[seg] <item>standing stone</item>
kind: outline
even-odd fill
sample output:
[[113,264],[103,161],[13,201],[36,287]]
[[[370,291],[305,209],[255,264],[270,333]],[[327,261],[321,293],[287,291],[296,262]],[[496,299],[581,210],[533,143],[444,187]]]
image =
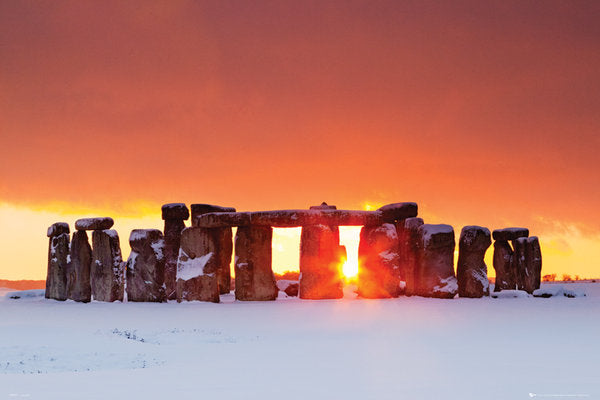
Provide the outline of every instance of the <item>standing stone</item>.
[[48,228],[47,235],[49,239],[48,264],[47,271],[45,298],[59,300],[63,301],[67,299],[67,273],[69,258],[69,244],[70,240],[68,224],[59,222],[52,225]]
[[513,260],[513,251],[508,241],[502,240],[496,240],[494,243],[493,266],[496,274],[494,292],[498,292],[502,290],[514,290],[516,287],[516,279]]
[[[220,294],[228,294],[231,290],[231,261],[233,250],[233,239],[232,228],[226,227],[224,228],[212,228],[211,230],[216,247],[216,253],[219,265],[218,272],[218,278]],[[195,227],[194,222],[198,216],[208,213],[217,212],[236,212],[236,209],[231,207],[224,207],[207,204],[191,204],[192,216],[192,223]]]
[[528,245],[530,246],[531,264],[531,269],[533,272],[535,277],[534,282],[534,289],[539,289],[541,284],[541,280],[542,260],[541,250],[538,237],[534,236],[528,237]]
[[400,294],[400,257],[398,253],[398,237],[395,225],[390,223],[386,223],[379,226],[365,226],[361,229],[358,253],[359,258],[358,291],[359,296],[367,298],[381,298],[398,297]]
[[339,245],[339,228],[323,225],[308,225],[302,227],[300,245],[300,264],[299,297],[303,299],[334,299],[343,297],[342,265],[346,256],[344,247]]
[[514,265],[513,268],[516,278],[516,285],[518,290],[522,290],[527,291],[528,287],[527,282],[527,273],[528,273],[526,264],[527,260],[527,237],[521,237],[512,241],[514,251],[513,260]]
[[452,298],[456,295],[458,288],[457,282],[454,271],[454,257],[455,241],[453,228],[449,225],[438,225],[424,224],[419,227],[420,242],[419,245],[420,251],[419,294],[427,297],[448,298]]
[[129,242],[132,249],[126,267],[126,289],[128,301],[139,302],[160,302],[165,301],[164,270],[165,265],[164,248],[165,247],[163,235],[161,231],[156,229],[135,229],[130,233]]
[[464,226],[461,232],[459,243],[459,253],[457,269],[458,287],[458,292],[460,297],[478,298],[489,295],[489,282],[487,276],[487,267],[484,260],[485,254],[491,243],[491,238],[490,231],[486,228],[478,226]]
[[271,265],[272,259],[272,247],[271,243],[273,230],[271,227],[257,226],[245,226],[243,227],[238,227],[235,239],[235,296],[236,300],[250,301],[255,300],[275,300],[278,295],[278,290]]
[[93,300],[110,302],[117,301],[123,301],[125,273],[120,247],[120,243],[118,233],[114,230],[95,230],[92,234],[92,254],[91,277],[90,281],[91,285],[91,292]]
[[177,265],[182,231],[185,227],[184,221],[189,218],[189,212],[187,206],[182,203],[170,203],[162,206],[161,210],[164,223],[165,257],[165,293],[167,300],[174,300],[177,298],[176,291],[176,281]]
[[492,235],[494,240],[501,241],[506,241],[515,240],[521,237],[528,237],[530,231],[526,228],[514,227],[509,228],[497,229],[493,231]]
[[404,221],[403,227],[399,232],[403,232],[398,239],[401,246],[401,255],[404,255],[404,277],[406,284],[405,293],[408,297],[417,294],[419,285],[420,269],[420,264],[419,257],[420,253],[419,248],[420,238],[419,229],[424,223],[421,218],[409,218]]
[[198,300],[217,303],[220,301],[219,294],[218,272],[219,268],[218,246],[211,228],[187,227],[182,233],[177,268],[176,293],[178,302]]
[[92,260],[92,250],[88,240],[87,234],[85,230],[77,230],[72,237],[70,248],[70,262],[68,266],[67,282],[68,292],[68,298],[80,302],[89,302],[91,298],[90,273]]
[[383,221],[387,223],[393,223],[410,218],[415,218],[418,214],[418,207],[416,203],[412,202],[402,202],[400,203],[394,203],[383,206],[378,209],[379,212],[381,212]]

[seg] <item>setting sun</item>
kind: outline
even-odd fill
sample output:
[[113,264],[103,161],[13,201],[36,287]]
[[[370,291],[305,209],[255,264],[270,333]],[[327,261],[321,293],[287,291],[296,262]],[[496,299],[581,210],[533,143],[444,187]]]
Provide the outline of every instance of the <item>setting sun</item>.
[[342,270],[345,277],[346,278],[355,278],[358,273],[358,263],[354,261],[350,260],[347,260],[343,265]]

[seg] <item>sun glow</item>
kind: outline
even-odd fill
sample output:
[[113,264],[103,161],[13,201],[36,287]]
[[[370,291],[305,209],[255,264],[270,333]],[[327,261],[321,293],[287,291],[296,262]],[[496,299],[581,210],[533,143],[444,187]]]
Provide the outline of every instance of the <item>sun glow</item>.
[[346,279],[355,278],[358,273],[358,263],[352,260],[348,260],[343,264],[342,269],[343,275],[344,275]]

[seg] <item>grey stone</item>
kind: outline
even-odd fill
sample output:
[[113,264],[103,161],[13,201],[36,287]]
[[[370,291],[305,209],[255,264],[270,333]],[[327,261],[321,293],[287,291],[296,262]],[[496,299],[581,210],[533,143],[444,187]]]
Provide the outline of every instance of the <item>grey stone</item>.
[[452,227],[448,225],[436,225],[424,224],[419,227],[420,242],[419,245],[420,252],[419,259],[420,264],[419,273],[419,295],[427,297],[448,298],[452,298],[457,294],[458,287],[454,271],[454,253],[455,245],[454,232]]
[[120,243],[118,235],[115,230],[95,230],[92,234],[92,259],[90,280],[92,297],[94,300],[110,302],[117,301],[123,301],[125,272],[120,247]]
[[111,228],[114,224],[114,220],[109,217],[97,217],[95,218],[86,218],[80,219],[75,222],[75,230],[106,230]]
[[236,209],[232,207],[225,207],[216,205],[206,204],[191,204],[190,208],[191,210],[192,225],[196,226],[194,222],[198,216],[209,213],[217,213],[226,212],[230,213],[232,212],[236,212]]
[[496,275],[494,288],[494,292],[498,292],[504,290],[516,290],[516,278],[514,268],[513,258],[514,252],[508,241],[500,240],[496,240],[494,244],[493,265]]
[[[49,242],[48,262],[46,283],[45,298],[59,300],[66,300],[68,296],[67,279],[69,257],[69,248],[70,238],[67,224],[67,232],[64,232],[64,228],[57,229],[50,235]],[[55,233],[63,231],[61,233]]]
[[401,229],[397,229],[402,234],[399,235],[400,253],[404,258],[404,277],[406,284],[405,293],[408,297],[414,295],[418,292],[420,272],[420,263],[419,259],[420,253],[419,247],[420,239],[419,227],[424,224],[423,220],[420,218],[407,218],[402,225],[400,222]]
[[299,297],[305,299],[331,299],[343,297],[343,284],[341,268],[345,258],[345,248],[339,245],[339,230],[337,226],[317,225],[311,225],[302,227],[300,245],[300,266]]
[[392,223],[409,218],[417,217],[418,213],[418,207],[416,203],[412,202],[403,202],[399,203],[394,203],[383,206],[378,209],[382,214],[383,221],[387,223]]
[[91,298],[90,273],[92,260],[92,250],[88,240],[87,234],[85,230],[78,230],[73,233],[70,248],[70,262],[67,269],[67,286],[68,298],[80,302],[89,302]]
[[271,265],[272,249],[271,251],[272,228],[260,226],[245,226],[237,229],[235,240],[235,252],[236,256],[235,267],[235,296],[236,300],[250,301],[271,300],[275,300],[278,295],[278,291]]
[[534,288],[539,290],[541,283],[542,257],[540,244],[538,237],[532,236],[528,238],[528,243],[530,247],[531,261],[531,269],[533,272],[535,277],[534,282]]
[[128,301],[137,302],[160,302],[165,301],[164,272],[165,263],[164,250],[164,239],[161,231],[154,229],[136,229],[131,232],[129,239],[131,248],[131,252],[127,261],[126,280],[127,284],[126,289]]
[[464,226],[461,232],[459,243],[459,254],[457,268],[458,292],[460,297],[478,298],[489,295],[489,283],[487,275],[487,267],[484,260],[485,254],[491,243],[491,238],[490,231],[486,228],[478,226]]
[[312,210],[335,210],[338,208],[334,205],[329,205],[325,202],[324,202],[320,205],[314,206],[310,206],[309,209]]
[[60,235],[64,233],[69,234],[70,232],[69,226],[68,223],[62,222],[58,222],[53,224],[48,228],[47,233],[47,237],[51,237]]
[[187,207],[184,203],[171,203],[165,204],[161,207],[162,220],[179,220],[183,221],[189,219],[189,211]]
[[166,219],[164,225],[164,235],[165,247],[164,251],[165,261],[165,275],[164,279],[165,285],[165,295],[168,300],[174,300],[177,298],[176,291],[176,281],[177,265],[180,247],[181,233],[185,227],[184,219]]
[[498,229],[494,230],[492,234],[494,240],[505,241],[516,240],[517,238],[529,236],[529,230],[526,228],[513,227],[509,228]]
[[177,301],[204,301],[217,303],[220,301],[219,294],[219,279],[218,275],[220,259],[219,259],[217,238],[209,228],[188,227],[182,231],[181,240],[181,244],[177,266]]
[[513,269],[515,274],[516,280],[516,285],[518,290],[526,291],[531,294],[533,290],[530,290],[531,288],[527,281],[527,246],[527,237],[520,237],[512,241],[514,252],[512,262],[513,260]]

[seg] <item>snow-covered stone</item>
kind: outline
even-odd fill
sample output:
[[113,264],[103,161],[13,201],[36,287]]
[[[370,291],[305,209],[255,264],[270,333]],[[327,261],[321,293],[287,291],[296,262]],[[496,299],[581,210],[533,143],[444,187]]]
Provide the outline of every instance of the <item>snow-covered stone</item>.
[[534,276],[533,281],[533,286],[535,289],[539,289],[541,285],[542,256],[541,251],[539,240],[537,236],[528,237],[528,246],[530,259],[528,261],[528,267],[532,272]]
[[300,242],[300,267],[301,277],[299,283],[299,297],[305,299],[330,299],[343,297],[343,283],[341,269],[346,257],[345,248],[339,245],[339,230],[337,226],[317,225],[311,225],[302,227]]
[[177,265],[176,287],[177,289],[177,301],[205,301],[219,303],[219,295],[218,273],[219,269],[218,238],[213,234],[212,229],[193,227],[188,227],[182,231],[181,239],[181,243]]
[[398,203],[394,203],[383,206],[377,210],[381,212],[383,220],[387,223],[393,223],[397,221],[404,220],[408,218],[412,218],[418,216],[418,207],[416,203],[412,202],[402,202]]
[[526,292],[521,290],[512,289],[512,290],[506,289],[508,290],[495,291],[490,294],[492,298],[496,298],[500,299],[505,298],[527,298],[531,296]]
[[418,282],[419,282],[417,294],[428,297],[453,298],[456,294],[458,288],[454,271],[454,253],[455,245],[454,232],[452,227],[448,225],[436,225],[424,224],[419,227],[420,242],[418,247],[420,251],[419,260]]
[[232,207],[225,207],[216,205],[208,204],[191,204],[190,208],[191,212],[192,226],[196,226],[195,221],[199,216],[209,213],[235,213],[236,209]]
[[171,203],[162,206],[162,217],[164,221],[164,237],[165,245],[164,249],[165,265],[165,295],[168,301],[177,299],[176,292],[176,280],[177,266],[181,237],[181,233],[185,226],[184,220],[188,219],[190,213],[184,203]]
[[162,232],[156,229],[137,229],[132,231],[129,238],[129,242],[132,250],[128,259],[126,269],[126,284],[127,300],[134,302],[160,302],[165,301],[164,270],[165,263],[164,250],[164,240]]
[[70,246],[70,262],[67,269],[67,294],[69,299],[81,302],[89,302],[91,298],[90,273],[92,260],[92,250],[88,240],[87,234],[85,230],[77,230],[73,234]]
[[275,278],[272,269],[272,247],[271,243],[273,230],[269,227],[257,226],[244,226],[237,229],[235,240],[235,296],[236,300],[252,301],[253,300],[275,300],[278,295],[278,289],[275,282]]
[[309,209],[312,210],[335,210],[338,208],[334,205],[329,205],[325,202],[322,202],[322,204],[315,206],[310,206]]
[[68,264],[70,260],[69,254],[70,244],[69,228],[66,223],[66,233],[64,223],[58,223],[53,225],[48,229],[49,237],[49,245],[48,260],[46,284],[45,297],[49,299],[61,300],[66,300],[68,292],[67,287],[67,276]]
[[123,301],[124,292],[125,270],[124,270],[119,238],[117,232],[113,230],[95,230],[92,234],[92,259],[90,279],[92,297],[94,300],[111,302],[116,301]]
[[47,237],[51,237],[60,235],[64,233],[68,234],[71,232],[70,231],[68,223],[62,222],[58,222],[53,224],[47,229]]
[[299,293],[299,281],[289,280],[278,280],[277,282],[277,286],[280,291],[284,292],[287,296],[292,297],[297,297]]
[[359,270],[357,282],[359,296],[367,298],[381,298],[398,297],[400,294],[400,265],[401,261],[398,251],[398,237],[395,224],[386,223],[379,226],[366,226],[361,229],[358,253],[359,259]]
[[531,280],[529,278],[529,271],[527,267],[527,244],[528,242],[526,237],[520,237],[512,241],[514,252],[512,262],[513,260],[513,268],[516,278],[516,285],[518,290],[523,290],[531,294],[534,290],[533,285],[530,285]]
[[492,235],[494,240],[505,241],[516,240],[517,238],[529,236],[529,231],[527,228],[513,227],[508,228],[498,229],[493,231]]
[[75,230],[106,230],[111,228],[114,224],[114,220],[109,217],[97,217],[95,218],[88,218],[78,219],[75,223]]
[[420,265],[419,258],[420,253],[419,248],[420,238],[419,231],[419,227],[424,224],[422,218],[408,218],[396,228],[399,233],[399,237],[400,253],[404,261],[404,268],[403,277],[406,283],[405,289],[404,293],[409,296],[416,294],[418,290]]
[[460,297],[465,297],[478,298],[489,295],[489,282],[487,276],[487,267],[484,260],[485,254],[491,243],[491,238],[490,231],[486,228],[478,226],[464,226],[461,232],[459,243],[459,253],[457,267],[458,291]]
[[541,289],[537,289],[533,292],[533,296],[536,297],[546,298],[553,297],[564,297],[571,298],[580,297],[584,297],[587,295],[582,291],[574,290],[570,290],[561,285],[549,285]]
[[166,221],[167,220],[181,220],[181,221],[189,219],[189,211],[187,207],[184,203],[169,203],[162,205],[161,209],[162,219]]
[[501,240],[497,240],[494,242],[493,265],[496,274],[494,291],[498,292],[502,290],[516,290],[516,276],[514,268],[513,257],[514,252],[508,241]]

